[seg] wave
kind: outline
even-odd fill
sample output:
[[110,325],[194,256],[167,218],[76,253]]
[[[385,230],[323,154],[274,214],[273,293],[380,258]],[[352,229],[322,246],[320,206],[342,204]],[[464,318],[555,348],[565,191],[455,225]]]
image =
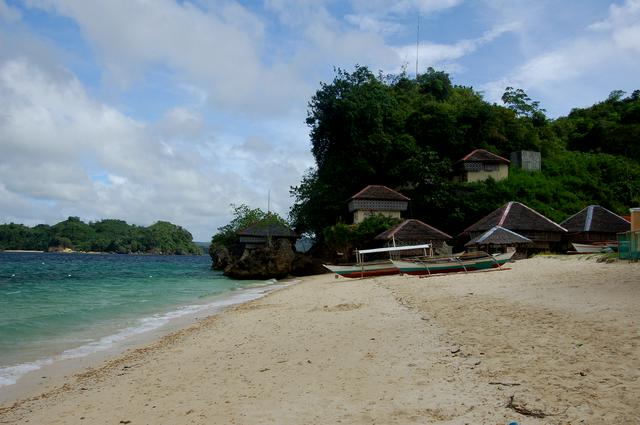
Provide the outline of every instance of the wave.
[[[229,293],[227,297],[218,299],[208,303],[187,305],[165,313],[161,313],[138,319],[135,325],[121,329],[115,333],[96,340],[92,340],[84,345],[66,350],[60,354],[30,362],[0,368],[0,387],[11,385],[15,384],[21,377],[28,373],[60,361],[69,360],[83,357],[113,348],[116,345],[137,336],[157,329],[174,320],[188,316],[193,316],[204,311],[208,313],[215,313],[226,307],[257,299],[274,290],[292,284],[278,284],[274,279],[260,284],[250,286],[244,289]],[[267,285],[271,288],[266,289]]]

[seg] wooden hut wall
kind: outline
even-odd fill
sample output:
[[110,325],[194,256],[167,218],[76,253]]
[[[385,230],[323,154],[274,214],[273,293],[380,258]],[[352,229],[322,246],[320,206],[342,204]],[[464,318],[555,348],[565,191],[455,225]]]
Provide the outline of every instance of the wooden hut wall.
[[580,232],[567,235],[568,242],[585,243],[600,242],[613,241],[617,240],[617,232]]

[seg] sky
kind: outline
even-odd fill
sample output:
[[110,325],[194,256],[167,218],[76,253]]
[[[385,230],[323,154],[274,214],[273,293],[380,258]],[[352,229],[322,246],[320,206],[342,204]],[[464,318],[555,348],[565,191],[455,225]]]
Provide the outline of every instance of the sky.
[[521,88],[554,118],[605,99],[613,89],[630,93],[640,87],[640,0],[281,0],[243,1],[183,0],[0,0],[0,223],[53,224],[75,215],[86,222],[115,217],[144,227],[162,219],[189,229],[196,241],[206,241],[231,218],[231,204],[270,209],[286,217],[293,200],[288,192],[314,164],[306,119],[308,102],[323,82],[331,83],[338,67],[352,72],[356,63],[390,75],[405,70],[411,77],[431,67],[448,72],[454,84],[474,87],[487,101],[499,103],[506,86]]

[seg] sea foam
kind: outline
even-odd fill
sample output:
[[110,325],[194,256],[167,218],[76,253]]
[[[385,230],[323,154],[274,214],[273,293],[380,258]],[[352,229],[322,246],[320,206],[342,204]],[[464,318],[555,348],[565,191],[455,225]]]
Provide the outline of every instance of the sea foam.
[[78,347],[69,349],[57,355],[31,362],[4,367],[0,367],[0,387],[13,385],[24,375],[60,361],[79,358],[110,349],[116,345],[142,334],[158,329],[174,320],[188,316],[193,316],[201,312],[214,313],[226,307],[257,299],[276,289],[291,285],[297,282],[289,282],[285,284],[279,284],[274,280],[270,280],[227,294],[226,298],[221,298],[209,303],[201,304],[186,305],[169,312],[157,314],[139,319],[135,325],[121,329],[115,333],[87,343]]

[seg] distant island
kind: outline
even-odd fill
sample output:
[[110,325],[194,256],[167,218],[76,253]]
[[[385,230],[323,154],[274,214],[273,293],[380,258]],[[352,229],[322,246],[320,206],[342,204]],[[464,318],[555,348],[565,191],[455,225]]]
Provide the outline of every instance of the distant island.
[[122,220],[112,219],[106,219],[95,222],[84,223],[79,217],[69,217],[68,219],[51,226],[44,224],[40,224],[33,227],[13,223],[0,225],[0,251],[15,250],[59,252],[91,252],[129,254],[192,255],[203,255],[203,250],[193,240],[192,234],[181,227],[166,221],[159,221],[150,226],[146,227],[131,225]]

